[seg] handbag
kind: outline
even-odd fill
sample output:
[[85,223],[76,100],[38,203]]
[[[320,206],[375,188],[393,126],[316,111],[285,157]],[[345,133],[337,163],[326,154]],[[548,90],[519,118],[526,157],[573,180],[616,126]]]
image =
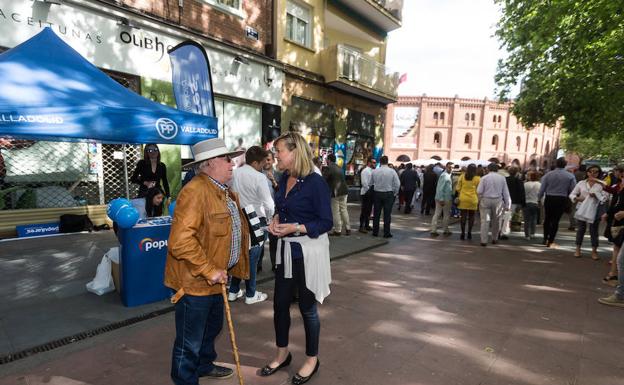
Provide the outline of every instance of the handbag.
[[595,219],[598,206],[598,202],[597,199],[589,197],[585,198],[577,208],[574,218],[578,220],[586,222],[592,224]]

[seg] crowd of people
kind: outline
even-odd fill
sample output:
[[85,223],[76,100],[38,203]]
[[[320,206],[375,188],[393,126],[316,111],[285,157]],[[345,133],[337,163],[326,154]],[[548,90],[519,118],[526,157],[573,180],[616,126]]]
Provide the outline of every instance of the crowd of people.
[[409,163],[396,167],[389,165],[387,157],[381,157],[381,167],[375,169],[374,160],[370,159],[362,172],[360,232],[366,233],[371,230],[368,226],[371,208],[374,212],[373,236],[378,235],[380,214],[384,210],[384,236],[390,237],[391,212],[396,199],[399,211],[409,214],[414,207],[420,206],[420,215],[432,216],[430,224],[430,236],[439,237],[438,228],[442,228],[444,237],[453,235],[448,225],[451,217],[458,216],[460,224],[460,240],[471,240],[476,216],[480,217],[480,246],[485,246],[507,240],[513,228],[524,232],[524,238],[530,242],[537,238],[536,230],[538,223],[543,225],[542,244],[548,248],[558,248],[557,237],[562,217],[567,214],[569,218],[569,230],[576,232],[573,257],[583,257],[583,242],[587,231],[590,237],[591,259],[600,261],[599,242],[601,233],[612,246],[609,271],[603,279],[603,283],[618,287],[614,294],[598,301],[604,304],[624,307],[624,273],[621,268],[624,261],[624,165],[618,165],[607,174],[597,165],[569,166],[564,158],[558,158],[550,171],[529,168],[522,171],[518,165],[508,166],[494,162],[484,167],[473,164],[461,168],[451,163],[416,167]]
[[[194,160],[178,197],[169,240],[164,284],[172,289],[172,301],[175,305],[176,338],[173,347],[171,376],[175,384],[197,384],[200,377],[226,378],[234,374],[231,369],[215,364],[216,354],[214,342],[222,327],[224,307],[220,286],[228,284],[227,300],[233,302],[244,297],[247,305],[265,301],[269,295],[256,290],[256,272],[261,269],[265,242],[268,237],[271,266],[275,276],[273,311],[276,350],[258,374],[269,377],[295,360],[289,350],[290,307],[295,297],[300,310],[305,334],[305,356],[291,383],[302,384],[310,380],[318,370],[320,323],[317,307],[330,293],[329,236],[350,236],[351,232],[347,203],[349,188],[334,155],[328,155],[324,167],[301,135],[289,131],[275,140],[273,153],[256,145],[244,150],[228,151],[222,139],[209,139],[193,146]],[[395,168],[384,155],[378,161],[370,157],[361,171],[359,233],[391,238],[392,211],[396,207],[408,216],[419,205],[421,216],[431,216],[430,233],[432,237],[451,236],[451,217],[459,217],[461,241],[471,241],[477,215],[480,219],[480,245],[484,247],[504,240],[524,222],[524,238],[531,243],[536,237],[536,224],[543,223],[543,246],[557,249],[556,239],[562,215],[569,214],[570,229],[576,231],[574,257],[582,257],[585,233],[589,231],[592,259],[599,260],[600,226],[605,223],[603,235],[613,244],[610,270],[602,281],[616,287],[614,294],[598,300],[604,304],[624,307],[624,187],[624,166],[617,166],[606,176],[598,166],[568,167],[564,158],[557,159],[552,170],[546,172],[493,163],[483,167],[473,164],[460,168],[451,163],[417,167],[410,163]],[[156,145],[148,145],[131,179],[139,185],[139,197],[145,197],[150,216],[161,215],[163,202],[170,196],[165,168]],[[267,236],[257,238],[249,214],[250,210],[267,225]],[[244,163],[235,168],[233,159],[244,154]]]

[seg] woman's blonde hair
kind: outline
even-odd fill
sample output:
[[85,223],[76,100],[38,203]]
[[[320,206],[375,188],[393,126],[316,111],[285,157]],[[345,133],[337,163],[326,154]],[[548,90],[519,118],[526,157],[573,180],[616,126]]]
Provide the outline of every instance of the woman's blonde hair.
[[294,152],[294,163],[290,171],[291,175],[298,177],[305,177],[314,172],[313,155],[310,147],[302,135],[295,132],[288,132],[278,137],[274,142],[275,147],[281,140],[288,150]]

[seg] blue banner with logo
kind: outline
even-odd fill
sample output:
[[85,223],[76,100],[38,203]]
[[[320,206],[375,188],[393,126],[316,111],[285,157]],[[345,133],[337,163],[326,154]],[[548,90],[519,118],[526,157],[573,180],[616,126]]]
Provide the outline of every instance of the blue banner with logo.
[[211,117],[215,116],[212,82],[209,59],[202,45],[192,41],[188,40],[169,50],[169,54],[172,66],[172,83],[177,106],[180,110]]
[[179,110],[151,101],[124,87],[96,67],[60,39],[50,28],[46,27],[37,35],[0,55],[0,78],[2,82],[0,89],[0,135],[26,139],[79,141],[91,139],[109,143],[154,143],[191,145],[203,140],[216,137],[218,133],[217,120],[211,117]]

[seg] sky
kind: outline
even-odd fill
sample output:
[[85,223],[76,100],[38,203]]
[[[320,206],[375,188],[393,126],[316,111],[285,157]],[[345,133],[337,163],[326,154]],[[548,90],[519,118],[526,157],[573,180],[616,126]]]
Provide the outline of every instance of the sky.
[[404,0],[402,27],[390,33],[389,37],[386,64],[392,70],[402,74],[407,73],[407,81],[401,84],[398,91],[400,96],[419,96],[424,93],[429,96],[452,97],[456,95],[463,98],[493,98],[495,94],[495,85],[494,78],[498,59],[503,57],[503,51],[499,51],[499,42],[493,37],[499,14],[498,8],[492,0]]

